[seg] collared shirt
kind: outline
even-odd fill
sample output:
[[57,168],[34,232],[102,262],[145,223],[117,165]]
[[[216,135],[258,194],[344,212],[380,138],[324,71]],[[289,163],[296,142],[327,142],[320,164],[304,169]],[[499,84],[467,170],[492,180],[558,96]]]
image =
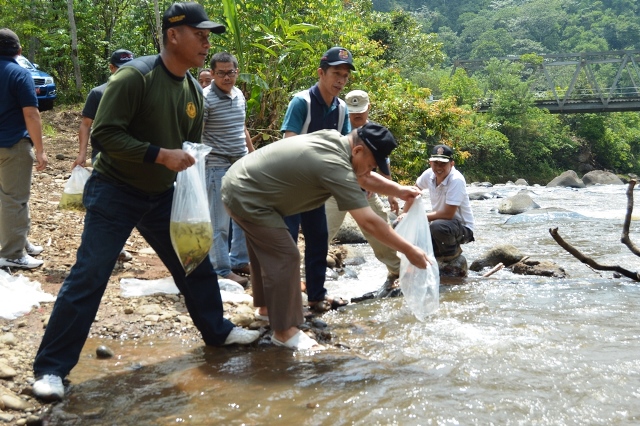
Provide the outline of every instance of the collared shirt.
[[431,205],[433,211],[439,211],[444,210],[445,205],[458,206],[454,218],[460,220],[462,224],[473,231],[474,229],[474,217],[471,209],[468,195],[466,189],[466,182],[462,174],[453,165],[451,171],[440,185],[436,185],[436,177],[431,168],[427,170],[417,179],[416,184],[420,189],[429,189]]
[[356,175],[351,164],[351,151],[348,138],[333,130],[324,130],[313,133],[283,139],[259,149],[246,156],[231,166],[224,177],[222,185],[222,199],[226,206],[235,214],[252,223],[262,226],[278,228],[287,228],[282,217],[304,212],[321,206],[330,196],[334,196],[340,210],[352,210],[369,206],[365,195],[360,189]]
[[206,166],[221,166],[228,165],[238,158],[247,154],[245,127],[246,113],[246,102],[242,91],[236,87],[232,88],[231,94],[224,93],[212,82],[208,89],[205,99],[203,142],[213,148],[206,160]]
[[[338,129],[339,117],[339,100],[335,96],[331,105],[327,105],[321,95],[318,84],[309,89],[310,95],[311,121],[308,128],[307,133],[311,133],[318,130],[329,129],[339,130],[342,135],[346,135],[350,132],[351,128],[348,116],[348,111],[345,107],[345,115],[342,129]],[[282,132],[290,131],[300,135],[307,117],[308,107],[306,100],[299,96],[294,96],[290,102],[281,128]]]

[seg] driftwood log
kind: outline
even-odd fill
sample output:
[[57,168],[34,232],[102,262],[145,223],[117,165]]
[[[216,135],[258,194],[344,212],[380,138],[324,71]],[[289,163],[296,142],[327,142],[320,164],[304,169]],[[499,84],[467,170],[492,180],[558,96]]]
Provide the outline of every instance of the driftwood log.
[[[630,271],[617,265],[610,266],[608,265],[602,265],[582,253],[564,240],[558,232],[558,228],[548,229],[552,237],[560,246],[577,259],[596,270],[607,271],[613,271],[636,281],[640,281],[640,274],[637,272]],[[627,246],[634,255],[640,256],[640,251],[629,238],[629,231],[633,209],[633,189],[637,182],[635,179],[629,181],[627,192],[627,209],[621,238],[621,242]]]

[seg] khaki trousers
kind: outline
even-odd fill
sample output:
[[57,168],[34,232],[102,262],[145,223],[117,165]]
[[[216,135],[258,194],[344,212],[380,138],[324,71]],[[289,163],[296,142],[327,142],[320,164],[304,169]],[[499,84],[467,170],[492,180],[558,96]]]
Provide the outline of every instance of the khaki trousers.
[[266,306],[268,310],[270,325],[273,330],[286,330],[292,327],[296,327],[304,322],[300,284],[300,253],[287,228],[273,228],[256,225],[241,218],[227,209],[233,220],[244,230],[250,262],[252,291],[253,291],[254,306],[259,307]]
[[[379,241],[369,233],[360,228],[364,236],[370,245],[377,259],[387,267],[389,275],[399,276],[400,263],[400,259],[394,249],[390,248]],[[325,203],[329,240],[329,245],[337,234],[343,222],[347,212],[339,210],[336,201],[334,197],[330,197]],[[380,198],[377,194],[373,194],[368,200],[370,206],[376,214],[388,224],[388,215]]]
[[0,148],[0,257],[11,259],[17,259],[23,257],[31,222],[29,211],[29,200],[33,166],[35,159],[30,139],[24,138],[10,148]]

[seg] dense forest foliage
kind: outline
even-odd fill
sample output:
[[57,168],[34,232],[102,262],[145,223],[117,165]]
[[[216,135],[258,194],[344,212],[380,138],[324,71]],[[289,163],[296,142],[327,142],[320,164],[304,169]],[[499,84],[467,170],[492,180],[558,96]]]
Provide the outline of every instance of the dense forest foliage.
[[[291,94],[308,87],[317,80],[316,70],[321,53],[337,44],[351,49],[357,69],[344,91],[359,89],[368,91],[372,100],[371,118],[389,126],[401,144],[392,157],[394,178],[406,182],[413,181],[427,166],[427,152],[436,143],[448,143],[457,149],[457,165],[470,180],[503,182],[523,177],[531,183],[545,183],[563,170],[574,169],[581,174],[595,167],[623,174],[640,169],[640,116],[638,112],[554,115],[535,106],[529,75],[540,54],[637,49],[640,38],[640,8],[636,0],[372,0],[326,0],[318,3],[300,0],[201,0],[213,20],[226,23],[227,33],[211,36],[212,52],[227,50],[240,59],[241,74],[239,82],[249,101],[248,126],[257,146],[279,139],[279,128]],[[55,77],[59,94],[56,109],[80,104],[91,88],[107,80],[110,53],[119,48],[127,48],[139,56],[159,52],[159,18],[171,1],[96,0],[89,2],[75,0],[1,0],[0,27],[11,27],[21,38],[25,55]],[[481,72],[471,74],[460,68],[451,73],[455,59],[487,59]],[[479,113],[473,106],[490,90],[493,102],[488,113]],[[601,67],[602,79],[611,74],[613,68]]]

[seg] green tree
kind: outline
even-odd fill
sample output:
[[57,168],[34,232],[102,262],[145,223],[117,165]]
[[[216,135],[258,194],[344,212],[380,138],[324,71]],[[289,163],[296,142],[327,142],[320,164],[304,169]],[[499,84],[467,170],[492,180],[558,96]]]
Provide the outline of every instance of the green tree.
[[480,99],[482,92],[479,83],[475,78],[469,77],[464,69],[458,68],[452,77],[445,76],[440,82],[443,97],[455,97],[457,105],[466,105],[471,107]]

